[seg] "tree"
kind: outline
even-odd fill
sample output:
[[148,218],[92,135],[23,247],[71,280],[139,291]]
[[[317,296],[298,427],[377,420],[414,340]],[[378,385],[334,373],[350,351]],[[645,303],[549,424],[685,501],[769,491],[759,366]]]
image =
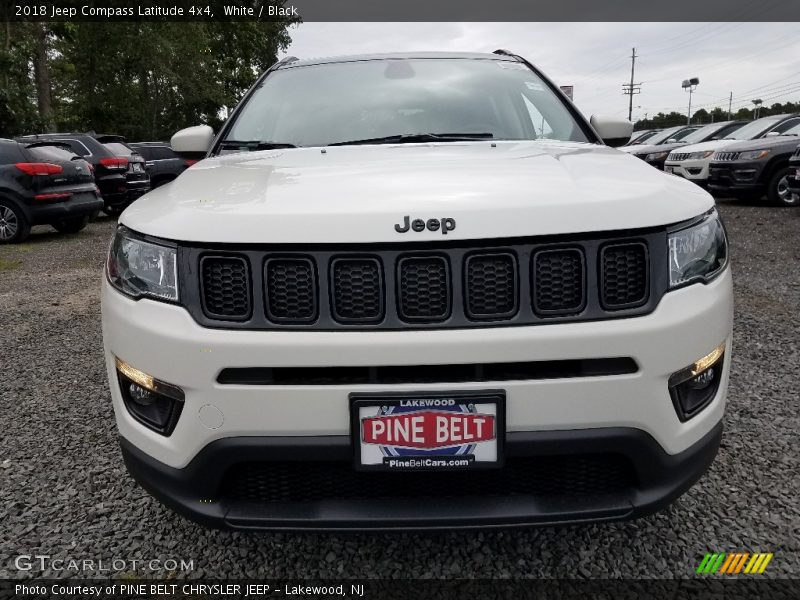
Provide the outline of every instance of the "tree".
[[51,130],[92,130],[123,135],[132,140],[168,139],[177,129],[202,122],[218,128],[229,108],[235,106],[260,73],[277,60],[278,53],[290,44],[288,28],[292,21],[279,22],[129,22],[93,23],[79,22],[57,23],[3,23],[10,32],[0,37],[0,71],[9,81],[0,92],[0,137]]

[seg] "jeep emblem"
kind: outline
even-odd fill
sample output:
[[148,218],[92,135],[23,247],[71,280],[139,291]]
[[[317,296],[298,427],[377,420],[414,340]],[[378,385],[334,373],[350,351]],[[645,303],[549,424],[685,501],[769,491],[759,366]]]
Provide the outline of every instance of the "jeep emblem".
[[456,227],[456,221],[452,218],[445,218],[439,219],[431,218],[426,221],[422,219],[415,219],[412,221],[408,215],[404,216],[403,224],[395,224],[394,228],[399,233],[407,233],[410,229],[416,232],[421,232],[427,229],[433,232],[441,230],[442,235],[447,235],[448,232],[453,231]]

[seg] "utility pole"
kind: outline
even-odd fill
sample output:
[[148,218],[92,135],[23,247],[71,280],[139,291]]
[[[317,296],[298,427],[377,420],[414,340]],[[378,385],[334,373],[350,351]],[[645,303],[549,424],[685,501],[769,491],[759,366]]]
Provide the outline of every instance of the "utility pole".
[[632,48],[631,63],[631,78],[629,84],[623,84],[623,95],[630,95],[629,104],[629,112],[628,121],[632,120],[633,100],[633,95],[641,93],[641,83],[634,83],[635,73],[635,66],[636,52],[635,48]]
[[732,92],[731,90],[729,97],[729,103],[728,116],[728,120],[731,120],[732,110]]

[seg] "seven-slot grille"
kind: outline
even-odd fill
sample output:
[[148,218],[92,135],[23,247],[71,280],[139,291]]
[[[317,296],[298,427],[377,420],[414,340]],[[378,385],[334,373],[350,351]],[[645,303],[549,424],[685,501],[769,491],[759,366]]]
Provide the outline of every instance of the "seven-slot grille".
[[668,157],[667,161],[682,161],[687,159],[690,155],[690,153],[671,153]]
[[346,249],[326,248],[302,250],[270,249],[226,249],[215,254],[213,250],[182,247],[181,299],[198,323],[209,327],[241,329],[312,328],[327,330],[375,328],[392,329],[518,325],[634,316],[651,312],[667,288],[666,251],[653,255],[648,248],[666,248],[666,232],[661,231],[608,240],[579,238],[565,241],[523,242],[481,248],[468,243],[429,245],[422,249],[394,246]]
[[713,157],[713,161],[733,161],[738,159],[740,152],[717,152]]

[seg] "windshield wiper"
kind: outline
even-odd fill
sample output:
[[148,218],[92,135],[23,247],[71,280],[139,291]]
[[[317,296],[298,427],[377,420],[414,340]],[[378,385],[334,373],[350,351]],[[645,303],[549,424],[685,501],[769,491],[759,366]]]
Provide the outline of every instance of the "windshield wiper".
[[250,151],[259,150],[264,150],[286,148],[296,148],[296,144],[277,142],[253,140],[248,141],[232,140],[223,140],[220,144],[220,148],[229,148],[246,149]]
[[430,142],[447,142],[468,141],[492,139],[494,137],[492,133],[416,133],[414,134],[400,134],[375,138],[345,141],[328,144],[330,146],[338,146],[353,145],[415,143]]

